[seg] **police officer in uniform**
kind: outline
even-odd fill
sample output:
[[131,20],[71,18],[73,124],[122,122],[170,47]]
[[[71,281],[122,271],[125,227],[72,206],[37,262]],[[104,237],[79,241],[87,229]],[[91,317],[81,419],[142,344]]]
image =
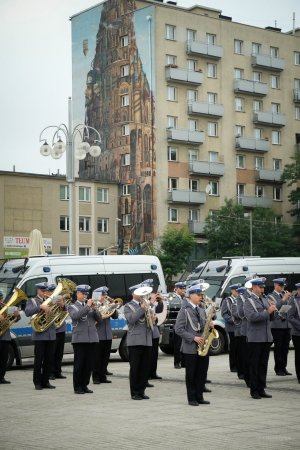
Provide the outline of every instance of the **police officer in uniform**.
[[88,285],[78,285],[76,288],[76,293],[77,301],[67,306],[67,309],[72,320],[72,343],[74,351],[73,382],[74,392],[77,394],[94,393],[88,387],[93,366],[96,345],[99,341],[98,334],[96,328],[96,322],[100,321],[101,317],[96,308],[92,299],[87,299],[91,287]]
[[[157,374],[157,366],[158,360],[159,346],[160,330],[156,323],[154,323],[152,331],[152,347],[151,358],[150,371],[150,375],[149,379],[162,379],[162,377]],[[153,312],[153,316],[157,313],[161,313],[163,309],[163,302],[159,292],[158,292],[151,295],[150,301],[152,304]],[[148,385],[149,388],[149,382]]]
[[295,359],[295,366],[296,374],[299,384],[300,382],[300,283],[296,283],[295,285],[297,292],[290,298],[288,303],[291,308],[287,311],[287,318],[291,326],[291,331],[292,339],[294,347]]
[[127,339],[127,344],[129,355],[129,360],[130,368],[129,377],[131,397],[134,400],[138,400],[149,399],[145,392],[149,375],[152,347],[152,332],[151,328],[147,326],[147,322],[145,318],[145,311],[149,306],[143,299],[141,296],[137,295],[136,290],[142,285],[136,285],[129,288],[132,294],[132,300],[124,305],[124,314],[128,324]]
[[[94,384],[107,383],[111,383],[111,380],[107,380],[107,368],[109,361],[110,354],[112,343],[112,337],[111,319],[118,319],[118,312],[116,308],[111,317],[105,318],[101,318],[99,322],[97,322],[96,327],[98,335],[99,341],[96,345],[96,350],[93,370],[92,374],[93,382]],[[109,289],[105,285],[94,290],[92,298],[96,301],[102,303],[105,301],[105,297],[108,293]]]
[[269,398],[273,397],[265,392],[269,354],[272,337],[270,326],[270,316],[276,309],[276,304],[270,303],[264,294],[264,289],[265,285],[263,279],[258,278],[251,281],[252,287],[252,292],[250,296],[244,303],[244,310],[245,316],[248,322],[247,331],[247,335],[249,362],[250,386],[250,394],[253,399]]
[[206,316],[204,308],[198,308],[203,294],[202,286],[199,284],[190,286],[187,290],[187,301],[178,313],[175,326],[175,331],[182,339],[182,345],[181,347],[185,362],[185,378],[187,393],[188,404],[192,406],[197,406],[200,404],[207,404],[211,403],[203,399],[203,394],[207,375],[208,359],[208,355],[204,356],[199,356],[197,352],[197,346],[204,343],[204,339],[201,335],[203,331],[206,321]]
[[247,337],[247,320],[245,316],[244,309],[244,304],[247,300],[250,295],[250,291],[244,286],[240,286],[242,287],[237,288],[238,295],[236,299],[236,303],[237,315],[241,322],[239,333],[239,337],[237,349],[237,359],[238,375],[239,379],[243,379],[248,387],[250,387],[249,374],[248,354]]
[[[50,372],[53,360],[56,336],[56,331],[54,322],[48,329],[42,332],[32,331],[32,338],[34,342],[34,358],[33,381],[36,390],[49,389],[53,389],[56,387],[49,383]],[[43,303],[47,298],[46,294],[48,289],[47,283],[36,283],[37,295],[35,298],[29,298],[26,303],[25,314],[28,318],[40,312],[49,312],[50,306]]]
[[[0,337],[0,384],[10,384],[11,382],[5,379],[6,369],[8,359],[9,351],[9,344],[11,340],[10,329],[8,328]],[[3,301],[3,294],[1,290],[0,293],[0,310],[6,305]],[[20,315],[19,311],[16,307],[15,310],[13,314],[17,317],[17,321],[20,320]],[[5,316],[4,315],[0,315],[0,323],[5,320]]]
[[241,285],[239,284],[234,284],[229,287],[231,291],[231,295],[223,300],[221,304],[221,315],[225,322],[225,329],[229,336],[229,366],[231,372],[237,372],[236,350],[235,327],[235,320],[232,311],[233,306],[236,305],[236,299],[238,295],[237,290]]
[[287,370],[287,362],[291,332],[291,327],[287,319],[286,313],[280,313],[278,312],[282,306],[287,304],[291,294],[290,292],[284,290],[286,279],[284,278],[278,278],[273,280],[274,285],[274,289],[272,293],[268,295],[268,298],[275,303],[277,310],[272,316],[271,325],[271,329],[274,345],[274,357],[275,363],[274,370],[277,376],[281,376],[292,375]]
[[[181,348],[181,338],[175,331],[175,329],[173,329],[173,335],[174,357],[174,368],[179,369],[184,366],[183,361],[182,355],[180,350]],[[176,282],[173,294],[173,298],[178,301],[179,301],[181,306],[185,296],[186,283],[184,282]]]

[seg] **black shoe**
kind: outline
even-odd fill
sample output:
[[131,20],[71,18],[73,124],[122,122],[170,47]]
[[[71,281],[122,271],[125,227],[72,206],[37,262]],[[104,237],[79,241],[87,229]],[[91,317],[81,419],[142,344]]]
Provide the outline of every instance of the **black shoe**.
[[251,397],[254,399],[261,399],[261,397],[258,393],[254,393],[250,395],[252,396]]
[[98,379],[94,380],[93,379],[93,384],[101,384],[100,380],[96,380]]
[[243,380],[244,380],[244,375],[243,374],[239,374],[238,377],[238,379]]
[[236,373],[238,371],[235,369],[230,369],[230,372]]
[[280,371],[275,373],[277,374],[275,375],[280,376],[286,376],[286,373],[282,371]]
[[210,404],[210,402],[203,399],[197,401],[199,402],[197,403],[202,404]]
[[212,380],[207,379],[205,382],[205,384],[209,383],[208,384],[213,382],[210,381]]
[[187,403],[191,406],[199,406],[199,403],[196,401],[190,401]]
[[49,383],[46,384],[42,386],[44,389],[54,389],[57,387],[55,386],[54,386]]
[[43,386],[39,384],[36,384],[35,387],[36,390],[42,390],[43,388]]
[[57,378],[53,375],[50,375],[49,378],[49,380],[54,380]]
[[159,376],[155,374],[155,375],[152,376],[148,379],[161,379],[163,378]]
[[86,387],[82,387],[84,388],[82,389],[84,392],[85,393],[93,393],[93,391]]
[[285,373],[285,375],[290,376],[293,374],[291,373],[286,370],[284,371]]
[[298,379],[298,383],[300,384],[300,379]]
[[81,388],[77,388],[79,389],[75,389],[74,392],[76,394],[85,394],[86,392]]
[[206,387],[204,387],[203,392],[207,393],[211,393],[212,391]]
[[106,383],[112,383],[112,381],[110,380],[104,379],[106,380],[100,380],[99,384]]
[[113,375],[113,373],[108,371],[106,371],[106,375]]
[[264,391],[260,393],[259,394],[261,398],[272,398],[272,395],[269,394]]
[[4,378],[3,378],[1,379],[0,380],[0,384],[10,384],[12,383]]
[[143,399],[149,399],[150,397],[144,394],[142,394],[139,396]]
[[180,363],[176,363],[175,365],[174,363],[174,368],[176,369],[180,369],[181,367]]
[[149,383],[150,382],[147,382],[146,387],[150,388],[153,387],[154,387],[154,385]]
[[138,395],[133,395],[130,397],[134,400],[141,400],[144,398],[142,396]]
[[67,377],[61,374],[57,375],[56,375],[54,379],[66,379]]

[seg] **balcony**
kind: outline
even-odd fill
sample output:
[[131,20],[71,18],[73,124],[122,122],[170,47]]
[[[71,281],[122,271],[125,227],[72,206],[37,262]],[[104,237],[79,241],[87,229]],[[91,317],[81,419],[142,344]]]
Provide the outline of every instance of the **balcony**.
[[257,96],[263,96],[267,95],[268,91],[268,84],[256,81],[255,81],[240,79],[236,79],[234,82],[234,91],[237,93],[242,93],[249,94]]
[[286,125],[287,121],[286,115],[284,114],[278,114],[270,112],[255,112],[253,118],[253,122],[259,124],[276,127],[282,127]]
[[178,203],[200,204],[204,204],[206,201],[206,194],[207,193],[198,191],[199,192],[189,191],[177,190],[173,190],[168,192],[168,201]]
[[285,66],[285,62],[284,59],[277,57],[278,58],[267,55],[258,54],[256,55],[252,55],[252,59],[251,62],[253,67],[258,67],[262,68],[271,69],[275,71],[280,71],[284,70]]
[[271,208],[272,206],[272,199],[263,197],[247,196],[239,196],[241,197],[237,197],[237,203],[245,207],[253,208],[257,207],[266,208]]
[[189,231],[194,234],[204,234],[204,229],[206,225],[206,223],[205,222],[193,221],[189,221],[188,224]]
[[225,171],[224,167],[224,163],[215,162],[203,161],[194,161],[189,164],[189,172],[194,175],[203,175],[214,176],[218,177],[223,176]]
[[224,114],[224,109],[223,105],[219,104],[210,103],[204,102],[193,101],[188,103],[188,113],[190,114],[194,114],[203,116],[218,117],[222,117]]
[[264,169],[260,169],[256,171],[256,180],[259,181],[266,181],[280,183],[284,183],[281,181],[281,177],[283,172],[282,170],[272,170]]
[[174,67],[170,66],[166,66],[165,72],[167,81],[171,81],[180,83],[197,85],[201,85],[203,82],[204,77],[202,72],[198,71],[200,72],[185,69],[181,68]]
[[262,153],[266,152],[270,150],[270,144],[268,140],[251,138],[239,137],[237,138],[236,139],[236,148],[239,149],[247,151],[262,152]]
[[168,141],[173,141],[192,144],[196,145],[203,144],[205,139],[205,136],[203,131],[191,131],[187,129],[182,129],[168,128],[167,131],[167,137]]
[[293,92],[293,98],[294,102],[298,103],[299,101],[300,103],[300,89],[294,89]]
[[193,55],[200,55],[205,56],[209,58],[215,59],[219,59],[223,57],[223,48],[224,47],[211,44],[195,41],[187,41],[187,53]]

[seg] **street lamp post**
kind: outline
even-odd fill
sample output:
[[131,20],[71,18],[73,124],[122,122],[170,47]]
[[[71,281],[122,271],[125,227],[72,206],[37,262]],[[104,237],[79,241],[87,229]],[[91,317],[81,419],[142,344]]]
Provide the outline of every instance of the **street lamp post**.
[[[73,254],[73,236],[74,230],[73,207],[73,202],[75,175],[75,159],[83,160],[89,152],[92,157],[98,157],[101,153],[101,149],[99,145],[102,141],[99,133],[95,128],[82,124],[78,124],[73,129],[72,118],[72,100],[69,96],[68,103],[68,127],[64,124],[54,125],[49,125],[42,130],[39,138],[40,142],[44,141],[40,148],[40,152],[42,156],[50,156],[55,159],[60,159],[66,150],[66,181],[68,182],[69,192],[69,254]],[[49,129],[53,129],[52,142],[52,146],[48,144],[47,140],[44,136]],[[64,135],[65,142],[61,139]]]
[[116,218],[115,221],[115,244],[117,248],[118,246],[118,222],[121,222],[121,219],[120,218]]
[[253,256],[253,232],[252,215],[252,211],[248,212],[250,213],[244,213],[244,217],[249,217],[250,233],[250,256]]

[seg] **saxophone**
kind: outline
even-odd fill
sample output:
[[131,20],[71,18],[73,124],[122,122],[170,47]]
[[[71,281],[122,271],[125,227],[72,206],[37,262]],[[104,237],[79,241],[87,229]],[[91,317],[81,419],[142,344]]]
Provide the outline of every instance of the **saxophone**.
[[206,356],[212,343],[213,339],[218,339],[219,335],[218,331],[214,329],[210,330],[210,323],[212,319],[215,314],[216,307],[213,302],[210,302],[211,306],[209,312],[208,312],[206,321],[202,335],[204,339],[204,343],[197,346],[197,352],[199,356]]

